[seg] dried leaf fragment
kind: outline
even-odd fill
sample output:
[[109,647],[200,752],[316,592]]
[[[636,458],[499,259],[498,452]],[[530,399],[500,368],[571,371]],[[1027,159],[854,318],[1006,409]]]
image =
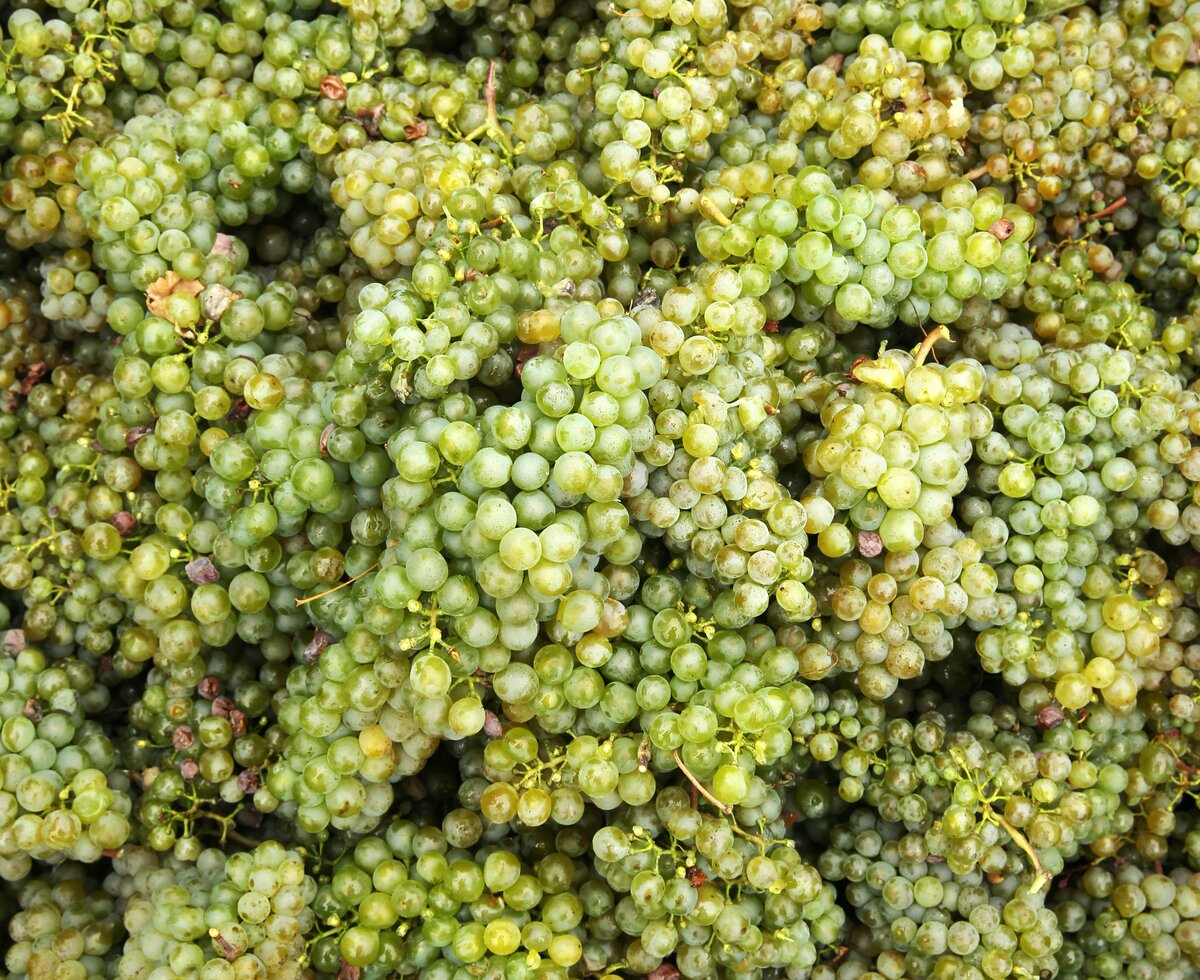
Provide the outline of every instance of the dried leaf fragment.
[[125,440],[127,449],[131,449],[143,438],[153,432],[155,427],[153,423],[146,423],[130,427],[126,432]]
[[249,415],[251,411],[250,407],[242,396],[237,396],[232,402],[226,417],[228,421],[244,421]]
[[234,301],[243,298],[243,292],[230,289],[222,284],[214,284],[205,291],[202,303],[202,310],[205,317],[210,320],[219,320],[223,314]]
[[146,291],[147,308],[153,314],[167,320],[173,324],[180,335],[189,337],[193,335],[191,329],[172,320],[169,314],[169,308],[166,301],[172,295],[183,292],[197,297],[204,289],[204,285],[198,280],[191,279],[187,280],[182,279],[171,269],[161,277],[150,284]]
[[335,100],[340,100],[345,98],[347,93],[347,88],[345,82],[337,76],[333,75],[328,75],[322,79],[319,86],[322,96]]
[[372,106],[357,109],[354,114],[368,136],[373,139],[379,138],[380,134],[379,123],[386,111],[386,107],[383,103]]
[[210,252],[210,255],[222,256],[231,259],[235,258],[235,239],[231,236],[225,233],[218,233],[215,237],[213,246]]
[[29,365],[25,370],[25,374],[21,379],[19,385],[19,391],[22,396],[27,395],[36,386],[47,371],[47,364],[43,361],[39,360]]
[[988,231],[998,240],[1002,242],[1006,241],[1013,233],[1015,229],[1015,224],[1011,219],[1005,218],[1000,218],[994,222],[989,226]]

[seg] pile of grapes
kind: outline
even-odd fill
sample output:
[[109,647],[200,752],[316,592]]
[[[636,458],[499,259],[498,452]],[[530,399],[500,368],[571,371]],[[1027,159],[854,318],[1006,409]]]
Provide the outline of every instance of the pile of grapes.
[[1200,973],[1200,2],[1186,0],[416,0],[14,0],[0,9],[0,977],[21,980],[1190,980]]

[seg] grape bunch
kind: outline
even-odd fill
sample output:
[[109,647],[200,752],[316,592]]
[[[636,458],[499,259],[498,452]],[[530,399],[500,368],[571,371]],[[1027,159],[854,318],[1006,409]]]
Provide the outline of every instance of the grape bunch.
[[120,771],[114,746],[97,722],[87,717],[109,704],[108,690],[97,683],[94,669],[79,660],[53,661],[37,648],[11,649],[24,641],[14,637],[2,664],[0,704],[4,766],[1,802],[7,814],[0,844],[0,860],[6,880],[18,880],[29,873],[33,859],[48,860],[62,854],[85,864],[101,860],[105,852],[118,850],[130,836],[131,801],[128,778]]
[[26,980],[42,976],[75,976],[88,979],[106,977],[113,952],[120,949],[124,934],[115,896],[106,891],[77,864],[64,864],[45,875],[28,879],[17,892],[15,906],[8,911],[10,944],[5,954],[5,966],[9,976]]

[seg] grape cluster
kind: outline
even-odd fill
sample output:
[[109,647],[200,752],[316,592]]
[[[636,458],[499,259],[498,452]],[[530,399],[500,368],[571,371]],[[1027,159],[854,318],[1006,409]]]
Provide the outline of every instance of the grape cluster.
[[[969,181],[958,181],[942,190],[943,208],[921,212],[900,203],[893,193],[856,184],[839,189],[826,171],[813,164],[774,179],[770,169],[747,166],[744,176],[735,169],[728,189],[721,185],[703,192],[696,206],[705,219],[696,228],[696,246],[706,258],[729,263],[764,277],[776,272],[795,289],[794,314],[809,319],[835,315],[834,326],[843,331],[858,323],[882,327],[897,320],[916,325],[932,317],[938,323],[955,321],[962,313],[963,303],[978,295],[994,301],[1023,279],[1028,258],[1024,243],[1034,231],[1033,221],[997,194],[979,193]],[[733,211],[732,202],[739,192],[747,195],[745,204]]]
[[115,966],[118,976],[152,975],[161,969],[177,975],[234,978],[244,976],[303,977],[304,936],[312,927],[314,914],[310,906],[316,896],[316,884],[307,875],[300,855],[271,840],[250,851],[227,855],[216,849],[200,849],[187,860],[160,859],[151,851],[134,847],[117,857],[106,885],[123,908],[123,921],[129,937]]
[[119,770],[115,748],[98,723],[86,717],[108,705],[108,690],[97,683],[94,669],[77,660],[55,662],[34,646],[16,650],[24,641],[16,635],[8,640],[9,652],[0,663],[3,691],[0,697],[4,770],[0,802],[6,813],[0,848],[4,878],[16,881],[29,873],[33,859],[46,860],[61,854],[86,863],[100,860],[105,852],[120,848],[129,837],[131,809],[128,779]]
[[1084,873],[1053,911],[1067,940],[1059,954],[1060,976],[1070,978],[1117,970],[1129,975],[1162,978],[1186,976],[1196,968],[1200,951],[1197,947],[1195,931],[1197,879],[1183,868],[1169,876],[1134,867],[1112,871],[1098,866]]
[[43,877],[32,878],[21,886],[16,895],[16,907],[9,910],[8,930],[11,941],[5,956],[5,967],[13,980],[29,980],[44,976],[75,976],[89,980],[106,977],[112,951],[119,949],[124,935],[115,897],[103,889],[98,881],[88,877],[78,865],[64,864]]

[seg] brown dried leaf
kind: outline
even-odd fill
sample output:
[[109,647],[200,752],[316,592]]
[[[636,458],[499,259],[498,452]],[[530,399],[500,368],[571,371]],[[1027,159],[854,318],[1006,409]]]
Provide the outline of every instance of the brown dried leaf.
[[226,417],[230,421],[244,421],[249,415],[251,411],[250,407],[242,396],[237,396],[232,402]]
[[319,87],[322,96],[335,100],[340,100],[345,98],[347,93],[347,87],[344,81],[339,77],[335,75],[328,75],[321,80]]
[[428,123],[422,119],[417,119],[415,122],[404,127],[404,133],[406,140],[411,142],[424,137],[428,135],[429,129]]
[[357,109],[354,114],[369,137],[376,140],[380,136],[379,123],[387,108],[383,103],[372,106]]
[[1000,218],[994,222],[989,226],[988,231],[999,241],[1003,242],[1010,238],[1015,229],[1015,224],[1011,219],[1005,218]]
[[190,334],[190,329],[185,328],[170,319],[168,307],[166,302],[167,298],[176,293],[187,293],[196,297],[205,289],[201,281],[192,279],[186,280],[180,278],[172,269],[163,276],[151,283],[146,292],[147,307],[150,312],[173,323],[178,332]]
[[19,390],[21,395],[28,395],[32,388],[38,384],[47,370],[47,364],[43,361],[37,361],[27,366],[26,373],[19,383]]
[[143,438],[153,432],[155,427],[153,423],[146,423],[130,427],[126,432],[125,440],[127,448],[131,449]]

